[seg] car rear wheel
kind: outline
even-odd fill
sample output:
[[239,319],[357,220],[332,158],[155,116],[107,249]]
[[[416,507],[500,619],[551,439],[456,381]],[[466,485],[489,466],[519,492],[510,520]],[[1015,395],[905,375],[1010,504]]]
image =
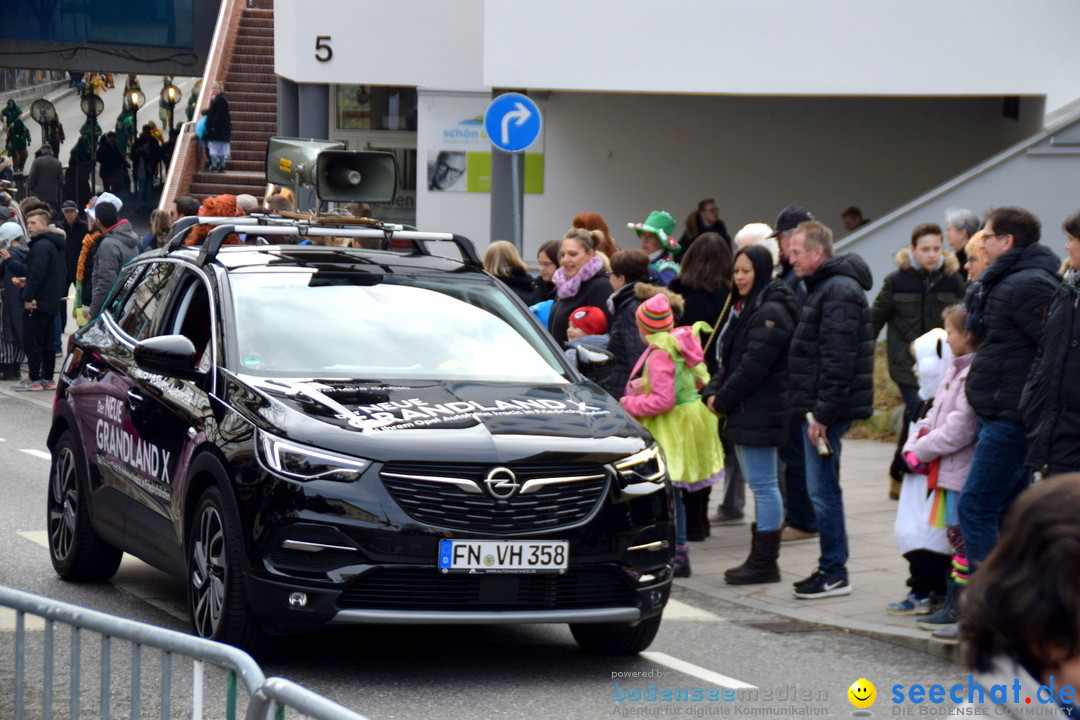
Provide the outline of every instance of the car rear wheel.
[[48,540],[51,560],[57,574],[64,580],[78,582],[98,582],[107,580],[115,574],[124,553],[96,536],[89,513],[85,469],[74,434],[69,429],[58,438],[52,454],[47,509]]
[[230,515],[222,492],[215,486],[211,486],[203,494],[198,503],[187,541],[188,555],[188,604],[193,630],[199,636],[234,645],[250,651],[261,647],[263,638],[259,622],[248,613],[241,564],[242,546],[236,521]]
[[657,615],[633,624],[628,623],[610,624],[571,624],[570,629],[575,640],[581,648],[589,652],[607,655],[633,655],[647,649],[655,637],[660,627],[662,616]]

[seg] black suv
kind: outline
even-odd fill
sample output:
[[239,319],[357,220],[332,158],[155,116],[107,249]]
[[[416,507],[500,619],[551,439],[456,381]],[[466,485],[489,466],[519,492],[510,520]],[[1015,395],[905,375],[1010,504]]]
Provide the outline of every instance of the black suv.
[[[569,361],[515,295],[482,270],[470,242],[457,236],[424,234],[384,224],[372,227],[264,217],[245,220],[199,219],[215,226],[201,247],[182,247],[185,224],[168,247],[139,256],[123,269],[99,316],[75,334],[60,377],[48,445],[53,457],[48,498],[48,533],[53,566],[66,581],[103,581],[114,575],[124,551],[185,580],[192,626],[196,634],[252,649],[269,633],[309,631],[327,625],[367,623],[569,623],[580,646],[593,651],[630,654],[646,648],[656,634],[670,589],[674,543],[671,491],[661,453],[648,433]],[[262,241],[320,234],[362,238],[377,249],[290,245],[221,245],[239,233]],[[461,259],[432,254],[445,246]]]

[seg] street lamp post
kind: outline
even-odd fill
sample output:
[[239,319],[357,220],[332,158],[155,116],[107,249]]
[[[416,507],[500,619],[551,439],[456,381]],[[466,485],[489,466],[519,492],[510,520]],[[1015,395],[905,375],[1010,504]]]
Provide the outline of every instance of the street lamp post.
[[138,135],[138,128],[137,115],[138,111],[145,103],[146,99],[144,93],[137,87],[126,92],[125,97],[125,107],[132,111],[133,134]]
[[99,126],[96,119],[104,109],[104,102],[99,96],[91,92],[83,93],[80,103],[80,109],[87,117],[87,121],[90,126],[91,134],[90,138],[91,160],[91,195],[96,194],[96,153],[98,141],[98,130]]
[[176,85],[169,83],[161,90],[160,97],[161,104],[166,110],[168,114],[169,130],[169,136],[171,137],[174,125],[174,109],[176,105],[182,97],[182,91]]
[[[43,98],[35,100],[31,105],[30,110],[31,117],[41,126],[42,138],[42,145],[48,144],[48,131],[50,123],[58,119],[58,115],[54,105],[49,101]],[[56,155],[59,156],[59,148],[56,148]]]

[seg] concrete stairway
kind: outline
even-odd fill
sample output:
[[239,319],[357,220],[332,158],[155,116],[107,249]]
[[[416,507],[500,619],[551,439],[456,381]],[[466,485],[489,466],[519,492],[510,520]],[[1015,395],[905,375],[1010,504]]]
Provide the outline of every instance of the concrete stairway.
[[201,170],[194,172],[186,193],[200,199],[212,195],[249,193],[261,198],[265,188],[265,160],[267,140],[276,133],[276,79],[273,69],[273,10],[264,8],[245,8],[241,17],[224,82],[225,94],[229,103],[232,130],[231,139],[231,158],[225,173],[212,173]]

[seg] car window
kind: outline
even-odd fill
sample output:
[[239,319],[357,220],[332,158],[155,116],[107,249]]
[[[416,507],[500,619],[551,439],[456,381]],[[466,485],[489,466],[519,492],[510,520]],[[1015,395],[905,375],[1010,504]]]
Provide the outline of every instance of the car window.
[[180,334],[191,340],[196,350],[196,365],[205,371],[211,367],[210,343],[212,336],[212,329],[210,296],[205,281],[193,271],[184,269],[178,281],[175,291],[171,294],[175,299],[167,320],[159,332],[163,334]]
[[164,289],[178,266],[174,263],[159,262],[150,264],[141,281],[129,295],[116,319],[122,330],[136,340],[142,340],[152,336],[155,323],[164,306],[166,299]]
[[125,306],[131,299],[131,292],[139,283],[146,269],[147,265],[138,265],[127,270],[123,277],[117,284],[115,289],[104,308],[104,312],[110,314],[115,320],[123,315]]
[[541,332],[497,285],[486,278],[385,276],[361,272],[327,272],[301,268],[231,274],[237,356],[230,365],[247,374],[306,376],[324,378],[468,379],[538,383],[567,383],[567,369],[559,354],[552,351]]

